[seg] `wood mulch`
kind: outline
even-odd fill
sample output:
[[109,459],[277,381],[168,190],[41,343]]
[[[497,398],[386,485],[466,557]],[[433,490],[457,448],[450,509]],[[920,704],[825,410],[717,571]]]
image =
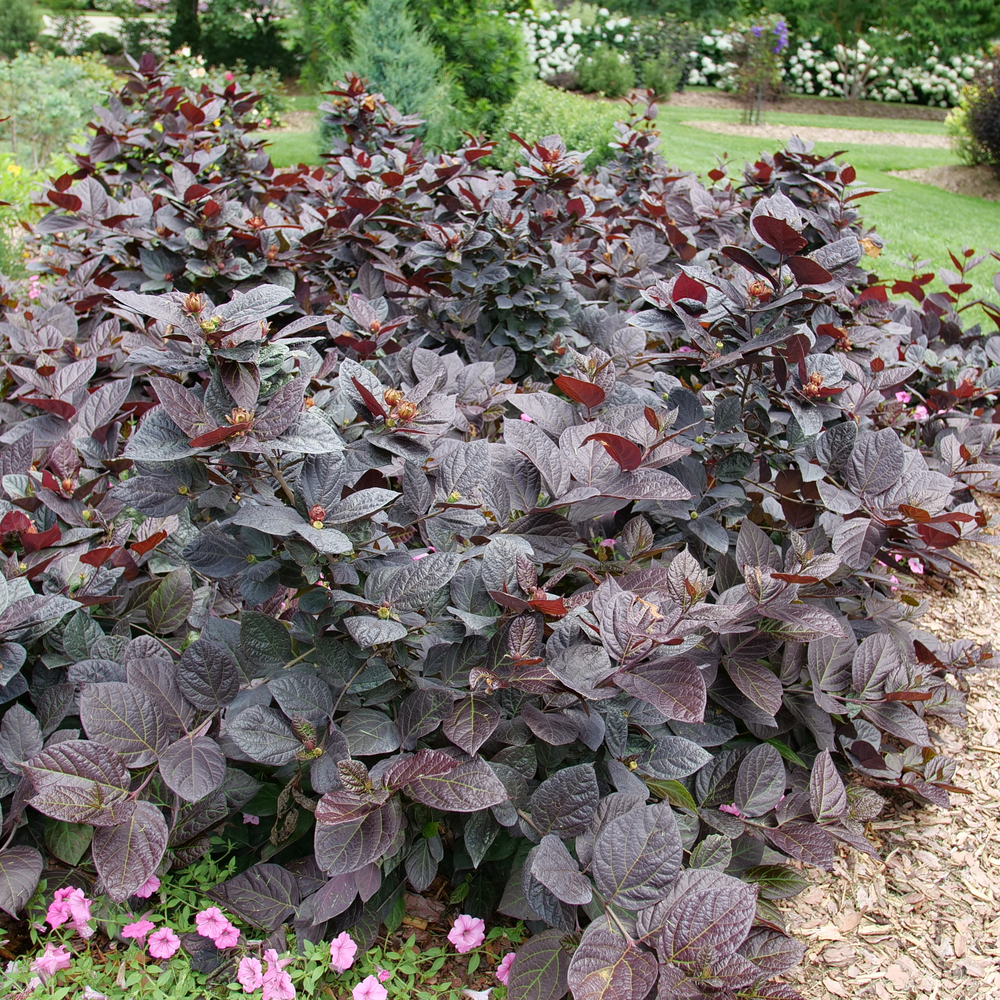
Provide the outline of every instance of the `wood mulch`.
[[[958,760],[955,783],[971,794],[954,796],[951,810],[895,799],[868,831],[884,861],[844,850],[831,873],[808,870],[811,887],[786,905],[789,933],[809,946],[803,963],[786,978],[809,1000],[849,997],[856,1000],[996,1000],[1000,997],[1000,702],[1000,673],[987,672],[969,677],[968,728],[963,731],[943,724],[935,727],[940,752]],[[964,577],[953,596],[932,596],[922,626],[948,641],[963,638],[1000,644],[1000,548],[967,545],[961,555],[978,566],[980,577]]]
[[888,172],[891,176],[935,186],[949,192],[1000,202],[1000,180],[991,168],[986,165],[971,166],[953,165],[944,165],[932,167]]

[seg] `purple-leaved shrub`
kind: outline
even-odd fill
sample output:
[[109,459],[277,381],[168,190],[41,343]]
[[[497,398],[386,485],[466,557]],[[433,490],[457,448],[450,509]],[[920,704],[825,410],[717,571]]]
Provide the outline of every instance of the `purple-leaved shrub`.
[[0,788],[7,845],[0,853],[0,906],[14,915],[35,891],[46,851],[67,865],[93,865],[100,890],[120,902],[210,850],[213,832],[245,845],[246,869],[207,894],[264,936],[289,922],[304,941],[351,933],[364,948],[404,893],[447,877],[463,910],[545,923],[504,967],[510,998],[742,997],[791,998],[790,988],[769,981],[800,958],[774,903],[806,885],[785,858],[829,868],[838,843],[871,852],[863,830],[890,790],[946,807],[956,767],[932,745],[926,718],[963,722],[962,673],[994,663],[990,648],[942,643],[918,628],[923,602],[897,580],[915,566],[939,578],[964,567],[956,543],[992,540],[972,490],[995,492],[1000,338],[963,324],[971,250],[953,258],[956,270],[887,285],[857,265],[882,244],[861,225],[854,171],[797,140],[733,178],[718,168],[705,184],[661,159],[653,106],[640,105],[619,129],[614,160],[590,175],[556,136],[524,144],[524,164],[513,174],[490,169],[488,141],[433,155],[411,136],[417,124],[351,78],[326,107],[328,128],[341,132],[324,167],[276,172],[242,121],[254,95],[184,91],[143,60],[99,120],[77,167],[41,194],[53,208],[29,236],[42,276],[31,298],[16,282],[4,284],[0,629]]

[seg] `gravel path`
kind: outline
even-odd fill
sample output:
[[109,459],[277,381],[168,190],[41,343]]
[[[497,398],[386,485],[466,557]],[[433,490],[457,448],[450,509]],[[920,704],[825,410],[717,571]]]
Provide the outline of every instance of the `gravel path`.
[[[934,725],[941,752],[958,760],[955,784],[971,794],[953,794],[951,809],[944,810],[897,798],[867,830],[882,857],[882,863],[856,852],[841,851],[832,874],[809,869],[810,888],[789,902],[786,912],[790,934],[809,945],[803,964],[786,977],[809,1000],[997,1000],[1000,993],[1000,805],[1000,677],[992,671],[969,677],[968,728],[963,731],[946,725]],[[921,626],[944,638],[1000,642],[1000,548],[964,545],[960,554],[978,567],[980,578],[965,576],[955,597],[932,596]]]
[[692,120],[682,122],[683,125],[697,128],[707,132],[765,139],[787,140],[794,134],[805,140],[827,142],[849,145],[865,145],[900,146],[910,148],[950,149],[950,139],[946,136],[901,132],[859,130],[813,126],[763,125],[746,125],[725,122]]

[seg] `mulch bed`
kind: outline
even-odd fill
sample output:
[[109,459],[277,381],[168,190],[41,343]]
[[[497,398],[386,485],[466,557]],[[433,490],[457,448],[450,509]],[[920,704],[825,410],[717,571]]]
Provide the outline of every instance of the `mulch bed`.
[[[811,869],[806,874],[813,885],[785,907],[790,934],[809,945],[803,964],[786,977],[809,1000],[849,997],[853,1000],[981,1000],[1000,997],[1000,781],[1000,675],[989,672],[969,677],[968,729],[931,724],[939,740],[939,751],[959,761],[955,783],[970,793],[954,796],[951,810],[922,806],[902,798],[891,801],[884,813],[867,830],[883,861],[843,850],[830,874]],[[929,601],[922,627],[947,640],[966,638],[1000,644],[1000,549],[969,545],[960,547],[958,554],[978,567],[979,577],[962,577],[953,597],[924,592]],[[996,504],[980,501],[986,510],[996,512]]]

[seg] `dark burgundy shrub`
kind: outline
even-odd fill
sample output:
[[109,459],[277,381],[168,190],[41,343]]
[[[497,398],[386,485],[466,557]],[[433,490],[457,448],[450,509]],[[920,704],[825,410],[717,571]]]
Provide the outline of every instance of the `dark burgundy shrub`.
[[[775,902],[806,885],[785,859],[829,868],[839,843],[870,851],[862,825],[882,807],[875,787],[947,806],[955,765],[932,746],[926,718],[963,721],[962,673],[993,663],[989,648],[941,644],[917,628],[922,602],[893,573],[946,576],[961,566],[956,543],[990,538],[970,488],[996,491],[994,412],[1000,340],[963,324],[971,255],[953,258],[957,271],[887,286],[857,266],[865,247],[848,170],[795,147],[739,188],[668,169],[644,105],[620,130],[618,157],[592,176],[556,137],[525,144],[525,166],[504,176],[483,165],[491,147],[474,139],[452,154],[425,154],[405,117],[353,79],[331,96],[330,122],[344,130],[325,171],[292,170],[283,181],[253,155],[253,182],[210,173],[216,156],[244,164],[223,127],[205,136],[206,177],[160,149],[149,187],[182,280],[146,274],[139,240],[69,202],[43,228],[78,234],[56,250],[79,263],[30,302],[9,291],[3,333],[7,382],[0,410],[4,607],[0,614],[4,831],[0,906],[16,913],[36,888],[44,848],[67,864],[91,863],[110,897],[124,901],[158,868],[184,866],[210,849],[213,832],[245,845],[246,870],[211,893],[252,927],[315,939],[346,928],[368,942],[405,892],[446,876],[465,910],[546,923],[519,951],[508,987],[513,998],[584,997],[793,997],[788,987],[767,982],[799,960]],[[241,220],[206,243],[173,221],[205,198],[270,222],[251,246]],[[59,193],[114,197],[117,182],[95,171]],[[62,848],[82,823],[95,828],[89,856]],[[230,251],[250,272],[198,271]],[[257,828],[226,822],[244,807],[268,819]],[[216,188],[186,198],[188,182]]]

